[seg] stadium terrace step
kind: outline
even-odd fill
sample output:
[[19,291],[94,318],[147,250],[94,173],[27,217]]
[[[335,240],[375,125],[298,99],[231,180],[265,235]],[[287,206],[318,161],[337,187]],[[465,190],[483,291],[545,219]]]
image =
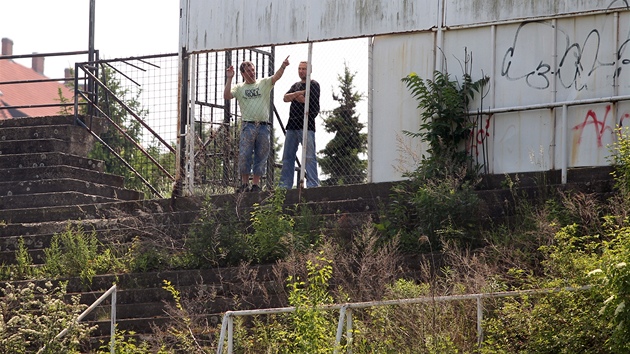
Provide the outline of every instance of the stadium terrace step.
[[43,152],[38,154],[30,153],[4,155],[0,155],[0,169],[36,167],[42,167],[63,165],[68,166],[101,172],[103,171],[103,162],[101,161],[64,153],[62,152]]
[[110,198],[117,200],[121,199],[126,200],[135,200],[142,199],[143,195],[137,191],[120,188],[119,187],[70,178],[60,178],[56,179],[48,179],[23,181],[15,183],[11,182],[0,182],[0,196],[10,196],[25,195],[60,192],[77,192],[89,195],[93,195]]
[[112,186],[122,188],[124,184],[124,178],[116,175],[80,168],[64,165],[53,166],[13,168],[6,168],[1,170],[2,174],[0,178],[0,183],[5,182],[11,182],[18,183],[35,180],[49,180],[72,179]]

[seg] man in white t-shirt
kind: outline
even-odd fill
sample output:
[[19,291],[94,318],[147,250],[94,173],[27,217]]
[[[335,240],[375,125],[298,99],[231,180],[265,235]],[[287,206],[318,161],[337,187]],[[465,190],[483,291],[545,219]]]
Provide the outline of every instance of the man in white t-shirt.
[[[245,81],[232,87],[232,79],[235,73],[233,66],[228,67],[226,74],[227,78],[224,91],[224,99],[229,100],[234,98],[238,100],[242,118],[242,127],[240,133],[238,167],[241,178],[241,186],[238,190],[239,192],[252,191],[260,191],[260,178],[266,171],[267,160],[270,150],[271,123],[269,122],[270,102],[271,91],[276,81],[280,79],[289,63],[288,56],[273,76],[256,80],[256,70],[254,64],[249,61],[242,62],[239,68],[242,76]],[[250,173],[253,174],[251,189],[249,185]]]

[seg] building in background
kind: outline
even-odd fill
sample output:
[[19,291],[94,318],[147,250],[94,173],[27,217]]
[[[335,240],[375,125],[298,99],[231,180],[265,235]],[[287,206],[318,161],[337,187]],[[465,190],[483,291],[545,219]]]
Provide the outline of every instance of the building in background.
[[[13,56],[13,41],[7,38],[2,38],[2,52],[0,58],[0,119],[58,115],[63,112],[63,107],[58,106],[62,100],[73,101],[74,91],[63,83],[56,81],[41,81],[50,79],[44,76],[44,57],[33,56],[31,68],[27,67],[11,59],[3,58]],[[64,77],[68,77],[69,71],[67,69]],[[66,111],[73,112],[71,107]]]

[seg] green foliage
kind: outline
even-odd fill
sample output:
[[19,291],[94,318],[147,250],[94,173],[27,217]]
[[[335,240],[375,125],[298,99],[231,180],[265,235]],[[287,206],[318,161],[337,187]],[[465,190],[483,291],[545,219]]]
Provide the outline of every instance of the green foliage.
[[120,259],[115,256],[109,248],[103,246],[98,239],[95,232],[87,233],[80,227],[73,228],[70,224],[65,231],[59,234],[55,234],[52,239],[50,247],[44,250],[45,260],[43,271],[47,277],[80,277],[86,282],[91,283],[92,278],[98,274],[103,274],[123,269],[125,269]]
[[411,253],[433,251],[441,249],[443,242],[453,240],[463,246],[469,246],[479,242],[481,203],[472,185],[460,177],[452,176],[446,176],[440,179],[436,178],[428,179],[417,178],[394,185],[391,191],[391,201],[387,207],[378,228],[388,233],[400,235],[400,245],[402,250]]
[[339,87],[341,95],[337,97],[334,93],[332,98],[339,102],[340,106],[336,108],[323,119],[326,132],[336,134],[320,152],[323,156],[318,161],[323,173],[330,177],[322,181],[322,185],[335,185],[364,183],[367,173],[367,160],[361,159],[361,155],[367,153],[367,134],[361,132],[365,125],[360,123],[356,111],[356,105],[364,97],[355,91],[353,81],[356,74],[351,72],[345,63],[343,75],[338,75]]
[[39,270],[33,266],[33,261],[28,251],[28,249],[25,245],[24,239],[20,238],[18,241],[18,245],[15,253],[15,257],[16,263],[7,267],[9,271],[8,274],[7,280],[23,280],[35,278],[38,276]]
[[429,144],[428,150],[429,156],[424,156],[422,171],[430,177],[442,172],[446,163],[451,163],[455,166],[466,167],[471,171],[475,171],[471,163],[471,159],[466,152],[466,142],[470,139],[473,123],[468,114],[469,105],[473,101],[475,93],[481,92],[489,80],[488,76],[473,82],[471,77],[467,72],[463,76],[461,85],[456,81],[451,80],[449,74],[435,71],[433,80],[423,80],[415,72],[402,79],[410,90],[413,97],[418,100],[418,107],[421,111],[421,123],[419,132],[404,132],[413,137],[418,137]]
[[[124,331],[116,330],[114,350],[116,354],[167,354],[168,352],[162,349],[154,351],[147,342],[143,342],[137,343],[134,331]],[[110,342],[101,341],[101,345],[97,354],[106,354],[110,353]]]
[[198,220],[192,227],[186,244],[187,254],[182,258],[186,268],[238,265],[243,262],[268,263],[284,258],[293,251],[301,252],[311,249],[319,243],[319,220],[307,207],[299,208],[299,222],[287,211],[283,210],[286,190],[277,188],[270,197],[264,203],[254,204],[249,216],[250,225],[238,220],[236,215],[227,213],[223,210],[219,210],[210,202],[206,203]]
[[[363,314],[356,313],[355,345],[353,349],[355,353],[450,353],[459,353],[460,349],[455,344],[453,338],[468,336],[462,343],[470,342],[474,336],[468,322],[462,320],[464,313],[474,310],[471,306],[455,302],[447,303],[434,302],[423,304],[407,304],[396,306],[384,306],[368,308]],[[427,284],[417,284],[412,281],[400,279],[388,286],[388,294],[385,300],[396,299],[406,299],[431,296],[431,286]],[[473,346],[462,346],[469,350],[464,352],[469,352]]]
[[627,352],[628,325],[626,320],[630,314],[625,310],[625,301],[630,293],[628,283],[628,272],[625,268],[625,261],[630,255],[630,229],[626,227],[614,227],[609,222],[606,234],[593,236],[580,233],[581,228],[576,225],[570,225],[558,231],[552,244],[543,246],[539,249],[545,257],[543,273],[545,277],[535,277],[536,287],[553,288],[594,284],[590,290],[576,291],[562,291],[557,293],[500,300],[493,306],[497,309],[486,322],[486,336],[482,353],[526,352],[547,353],[616,353]]
[[[249,249],[246,238],[244,233],[245,227],[243,222],[239,221],[236,215],[231,213],[227,213],[216,208],[210,201],[206,201],[200,212],[197,222],[192,225],[187,242],[186,246],[188,254],[188,267],[193,268],[202,268],[231,265],[236,265],[249,258]],[[236,208],[227,204],[226,208]]]
[[169,334],[175,338],[176,347],[173,349],[179,352],[186,352],[193,353],[199,351],[191,328],[192,322],[191,316],[187,312],[182,305],[180,292],[173,286],[171,282],[167,280],[163,280],[164,285],[163,289],[170,293],[174,300],[176,308],[180,311],[181,316],[178,319],[183,322],[183,326],[170,326],[167,330]]
[[615,353],[630,352],[630,318],[630,270],[627,263],[630,259],[630,227],[625,226],[611,231],[613,237],[604,243],[605,250],[602,256],[601,267],[593,270],[588,273],[590,277],[595,279],[601,290],[604,300],[599,312],[606,320],[608,325],[612,330],[612,335],[607,339],[606,344]]
[[296,353],[331,353],[334,347],[335,337],[335,317],[332,312],[319,310],[318,306],[334,303],[328,288],[330,279],[332,275],[332,261],[320,255],[313,260],[308,260],[306,265],[308,273],[308,279],[304,281],[298,278],[291,277],[287,279],[289,291],[288,300],[290,305],[296,307],[295,312],[284,315],[270,316],[267,321],[256,320],[254,329],[257,345],[255,352]]
[[248,235],[248,243],[252,252],[253,259],[258,262],[263,263],[272,262],[281,258],[286,255],[288,250],[292,246],[294,221],[292,217],[283,212],[283,204],[286,191],[282,189],[277,189],[271,197],[271,202],[264,204],[255,204],[251,216],[251,221],[254,232]]
[[[20,286],[9,283],[3,284],[0,288],[0,294],[2,298],[0,305],[0,353],[34,353],[45,347],[44,353],[48,354],[67,353],[79,353],[81,345],[87,339],[92,328],[84,322],[75,323],[75,320],[87,306],[79,304],[79,295],[72,296],[69,303],[63,300],[67,296],[64,282],[55,288],[50,281],[40,287],[33,283],[28,283]],[[59,339],[54,339],[64,328],[69,328],[67,334]]]
[[617,140],[611,147],[611,156],[609,157],[615,169],[612,173],[616,183],[616,187],[620,190],[622,194],[626,195],[630,194],[630,137],[627,128],[616,128]]

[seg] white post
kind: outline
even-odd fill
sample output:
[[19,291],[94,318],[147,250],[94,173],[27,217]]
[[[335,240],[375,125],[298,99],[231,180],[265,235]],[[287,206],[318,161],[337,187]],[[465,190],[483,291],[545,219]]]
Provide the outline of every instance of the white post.
[[230,316],[228,318],[228,354],[232,354],[233,352],[233,318],[234,317]]
[[308,135],[308,123],[310,100],[310,90],[312,63],[311,65],[312,55],[312,47],[313,43],[309,41],[308,52],[307,72],[306,81],[305,102],[303,124],[302,131],[303,135],[302,140],[302,156],[300,170],[300,178],[299,185],[298,189],[302,189],[304,185],[304,181],[306,164],[306,150]]
[[561,130],[560,146],[562,159],[561,160],[561,183],[566,185],[568,178],[568,139],[568,134],[567,130],[568,120],[568,108],[565,103],[562,107],[562,120],[560,128]]
[[346,325],[347,347],[347,352],[348,354],[352,354],[353,336],[352,308],[348,308],[346,314]]
[[482,324],[483,318],[483,314],[482,297],[478,296],[476,300],[477,300],[477,329],[478,341],[478,345],[480,348],[483,341],[483,329]]
[[185,188],[187,191],[187,195],[193,195],[194,191],[194,178],[195,170],[194,172],[195,140],[195,136],[194,121],[196,112],[195,107],[195,98],[197,94],[196,76],[197,72],[196,68],[198,64],[198,54],[191,55],[191,64],[189,68],[190,74],[189,90],[190,94],[189,99],[189,110],[187,120],[187,129],[186,136],[187,146],[185,176],[184,180],[186,181]]
[[339,353],[339,348],[340,346],[344,323],[346,311],[347,309],[347,305],[345,305],[340,308],[340,311],[338,325],[336,335],[335,345],[333,354],[334,353],[335,354]]
[[111,295],[111,306],[110,333],[111,337],[110,342],[110,352],[111,354],[115,354],[115,345],[116,323],[116,311],[117,293],[117,289],[115,286]]

